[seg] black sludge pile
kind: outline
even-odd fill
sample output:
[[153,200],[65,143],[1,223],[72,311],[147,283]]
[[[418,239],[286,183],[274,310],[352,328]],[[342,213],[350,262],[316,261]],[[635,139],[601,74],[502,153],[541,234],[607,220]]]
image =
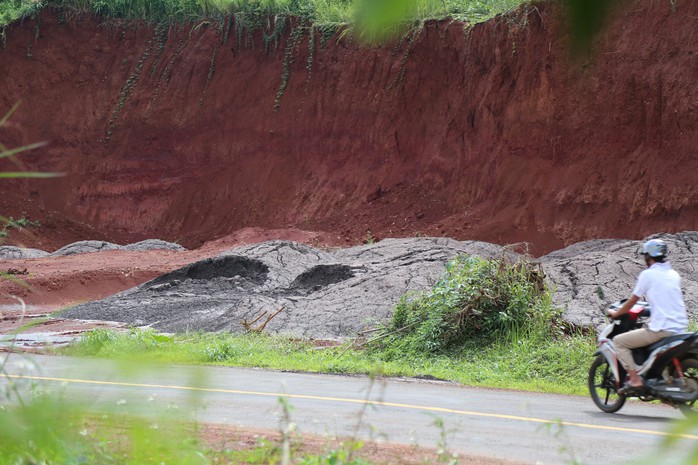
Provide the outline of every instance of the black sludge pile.
[[[375,244],[331,251],[324,251],[293,242],[275,241],[237,248],[217,257],[198,262],[106,299],[74,307],[63,314],[67,318],[92,319],[124,322],[138,326],[147,325],[169,332],[229,330],[237,332],[262,326],[269,316],[276,314],[264,327],[264,331],[316,338],[334,338],[351,336],[392,315],[393,307],[406,292],[431,288],[443,273],[445,263],[459,254],[478,255],[485,258],[500,258],[504,253],[515,256],[500,246],[482,242],[431,238],[387,239]],[[643,241],[611,240],[596,240],[577,244],[540,258],[549,283],[555,289],[554,302],[565,310],[564,319],[578,325],[600,325],[603,320],[602,311],[611,302],[629,296],[637,275],[644,267],[638,251]],[[698,232],[658,236],[669,242],[671,261],[683,277],[686,303],[692,316],[698,302]]]

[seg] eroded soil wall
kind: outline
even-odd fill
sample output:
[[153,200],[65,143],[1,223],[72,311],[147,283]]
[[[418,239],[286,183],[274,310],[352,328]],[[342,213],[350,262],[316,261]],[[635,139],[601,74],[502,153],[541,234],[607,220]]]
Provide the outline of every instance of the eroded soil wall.
[[564,28],[559,12],[544,4],[464,30],[460,23],[428,23],[413,40],[379,47],[359,46],[337,36],[324,43],[320,32],[291,37],[288,26],[280,42],[265,44],[261,33],[238,35],[234,24],[193,24],[166,28],[142,23],[121,24],[51,12],[9,27],[0,56],[0,113],[21,99],[22,104],[0,136],[4,144],[11,147],[40,140],[50,141],[49,147],[21,157],[29,168],[66,172],[62,179],[5,182],[0,190],[5,215],[55,215],[82,223],[94,238],[124,243],[155,236],[192,246],[247,226],[331,231],[340,243],[373,237],[431,235],[496,242],[531,241],[537,254],[585,239],[603,237],[639,238],[657,231],[698,230],[698,170],[696,119],[698,1],[630,1],[597,41],[593,56],[572,61],[560,31]]

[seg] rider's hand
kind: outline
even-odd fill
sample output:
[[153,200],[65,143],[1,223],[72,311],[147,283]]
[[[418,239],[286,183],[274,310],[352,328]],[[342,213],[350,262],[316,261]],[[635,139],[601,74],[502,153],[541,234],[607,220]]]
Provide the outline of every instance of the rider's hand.
[[615,319],[617,316],[617,312],[609,309],[607,312],[608,316],[612,319]]

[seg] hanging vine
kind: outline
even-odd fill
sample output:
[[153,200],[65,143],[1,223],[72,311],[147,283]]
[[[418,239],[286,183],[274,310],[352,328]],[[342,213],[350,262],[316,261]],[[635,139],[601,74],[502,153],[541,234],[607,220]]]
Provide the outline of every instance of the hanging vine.
[[154,33],[155,38],[157,46],[154,57],[153,62],[151,66],[150,72],[150,76],[153,77],[156,75],[158,66],[159,66],[161,56],[164,50],[168,35],[168,28],[162,23],[158,23],[155,28]]
[[[273,30],[271,34],[267,34],[264,28],[262,31],[263,35],[263,39],[265,47],[265,51],[268,52],[272,42],[274,45],[274,51],[278,50],[278,45],[281,38],[285,30],[287,20],[286,16],[275,16],[274,19]],[[271,29],[270,19],[267,19],[267,29]]]
[[276,112],[280,108],[281,100],[288,85],[291,74],[291,65],[296,61],[293,55],[293,51],[296,46],[305,33],[305,28],[299,27],[293,29],[287,42],[285,50],[282,68],[281,84],[277,93],[274,105],[274,111]]
[[315,50],[315,29],[312,25],[309,30],[308,51],[308,60],[306,68],[308,69],[309,79],[312,72]]
[[216,60],[219,48],[215,46],[212,52],[211,60],[209,68],[209,71],[203,93],[199,103],[200,103],[200,107],[204,105],[204,100],[209,84],[211,81],[215,72]]
[[223,35],[221,45],[225,45],[227,43],[229,35],[230,30],[232,26],[233,20],[233,16],[231,15],[227,17],[226,26]]
[[143,67],[151,52],[153,43],[153,39],[150,39],[146,44],[144,51],[134,70],[122,87],[119,98],[111,117],[107,125],[106,136],[106,140],[111,139],[115,126],[117,120],[124,106],[126,101],[132,97],[140,77]]

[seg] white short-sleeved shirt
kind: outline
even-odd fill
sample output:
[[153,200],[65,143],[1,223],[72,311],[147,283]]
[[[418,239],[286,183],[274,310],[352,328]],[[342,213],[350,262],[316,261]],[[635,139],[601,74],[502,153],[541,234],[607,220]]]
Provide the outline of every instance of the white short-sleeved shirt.
[[668,262],[663,263],[655,263],[649,268],[641,272],[633,292],[634,295],[640,298],[646,298],[651,307],[651,314],[649,329],[654,332],[664,330],[679,333],[687,330],[688,320],[681,290],[681,277],[671,266]]

